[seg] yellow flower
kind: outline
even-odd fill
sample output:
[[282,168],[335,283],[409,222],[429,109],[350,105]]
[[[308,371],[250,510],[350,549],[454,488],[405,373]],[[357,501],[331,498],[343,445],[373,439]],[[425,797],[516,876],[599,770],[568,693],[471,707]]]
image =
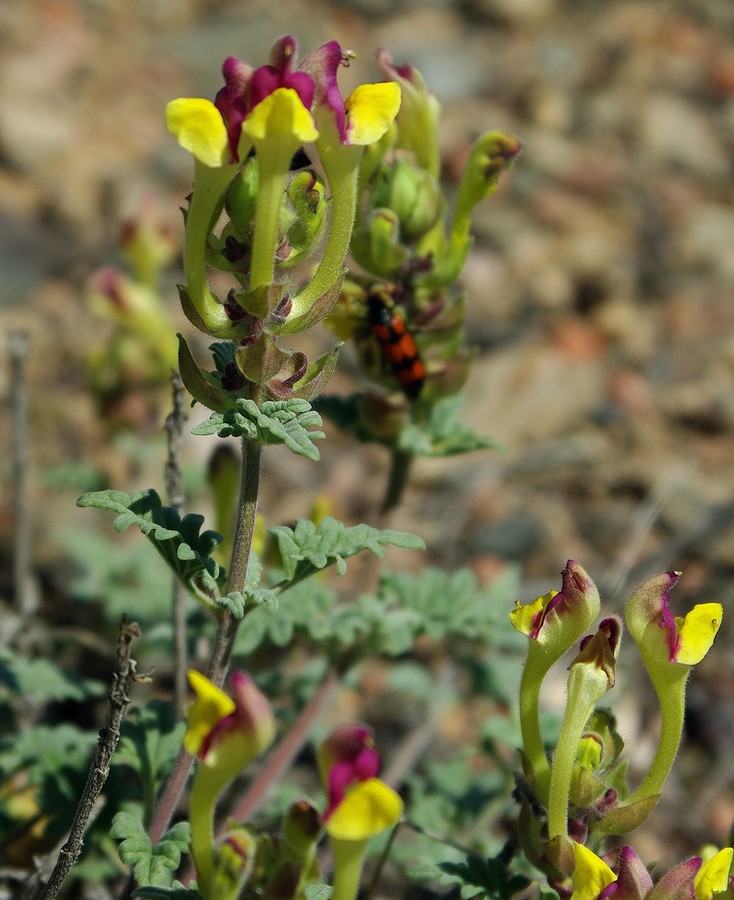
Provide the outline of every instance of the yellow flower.
[[394,790],[378,778],[373,778],[360,782],[348,789],[345,795],[326,821],[325,828],[330,837],[337,840],[360,842],[366,841],[393,826],[400,820],[403,810],[403,801]]
[[732,847],[726,847],[708,858],[703,863],[694,880],[694,888],[696,900],[711,900],[714,894],[726,891],[729,885],[729,874],[734,854]]
[[197,756],[204,751],[208,738],[219,723],[234,712],[236,704],[226,693],[216,686],[201,673],[195,670],[189,670],[188,675],[189,682],[196,695],[196,699],[189,709],[187,729],[183,738],[183,745],[188,753]]
[[188,670],[189,681],[197,697],[188,712],[188,726],[183,739],[185,750],[198,757],[203,766],[213,770],[220,770],[223,781],[231,778],[267,747],[273,739],[275,727],[272,711],[267,700],[246,673],[235,671],[231,677],[234,700],[196,670]]
[[697,604],[685,617],[675,617],[676,638],[671,660],[682,664],[695,665],[703,659],[709,650],[720,627],[723,613],[723,606],[719,603]]
[[177,98],[166,105],[166,124],[168,129],[176,138],[182,147],[192,153],[198,161],[211,168],[217,168],[234,162],[229,151],[227,129],[220,112],[211,100],[200,98]]
[[347,117],[347,141],[353,145],[367,145],[377,142],[385,134],[397,115],[401,102],[401,92],[399,86],[392,82],[372,84],[363,84],[354,89],[345,102]]
[[244,121],[242,127],[243,132],[256,141],[261,141],[267,138],[295,138],[299,143],[315,141],[319,135],[310,112],[306,109],[296,91],[290,88],[279,88],[259,102]]
[[573,892],[571,900],[596,900],[601,892],[617,878],[611,868],[601,859],[584,845],[574,842],[573,847],[575,866],[572,878]]

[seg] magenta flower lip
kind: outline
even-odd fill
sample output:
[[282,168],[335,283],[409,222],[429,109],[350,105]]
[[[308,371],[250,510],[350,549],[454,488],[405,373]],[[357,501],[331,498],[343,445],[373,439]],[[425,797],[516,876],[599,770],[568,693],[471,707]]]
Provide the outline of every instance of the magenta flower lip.
[[237,150],[242,124],[254,107],[279,88],[289,88],[295,91],[306,109],[310,109],[314,100],[315,87],[313,79],[304,71],[293,70],[297,46],[294,37],[287,35],[276,42],[272,49],[270,63],[255,69],[236,57],[228,57],[221,68],[226,85],[217,93],[214,103],[222,115],[227,131],[229,148],[233,161],[238,159]]

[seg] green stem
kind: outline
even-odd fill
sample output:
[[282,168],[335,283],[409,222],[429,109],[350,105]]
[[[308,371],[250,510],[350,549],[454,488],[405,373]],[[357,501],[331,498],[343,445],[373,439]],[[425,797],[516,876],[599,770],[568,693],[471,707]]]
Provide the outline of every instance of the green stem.
[[274,278],[275,255],[279,231],[280,213],[284,197],[285,186],[290,160],[295,149],[290,142],[279,137],[265,139],[256,143],[259,185],[257,197],[249,288],[252,291],[264,285],[272,285]]
[[358,893],[365,851],[367,842],[361,841],[348,841],[332,839],[330,843],[332,848],[334,864],[334,871],[331,900],[354,900]]
[[409,479],[410,470],[414,459],[414,454],[394,447],[391,452],[391,466],[385,493],[379,512],[378,524],[383,528],[387,522],[392,511],[397,508],[400,503]]
[[210,898],[214,875],[214,838],[213,829],[216,794],[208,783],[206,769],[200,768],[194,781],[191,798],[189,816],[191,828],[191,851],[196,871],[199,892],[206,900]]
[[184,271],[188,296],[207,327],[212,333],[229,328],[231,324],[222,304],[209,288],[206,275],[206,253],[209,235],[215,218],[220,208],[225,191],[237,172],[238,164],[214,168],[208,167],[196,160],[194,187],[186,219],[184,254]]
[[647,774],[637,789],[622,805],[627,806],[660,793],[678,752],[684,724],[685,706],[685,684],[690,671],[690,666],[675,665],[673,670],[673,665],[667,665],[663,671],[657,671],[650,662],[648,666],[657,694],[661,710],[661,727],[660,738],[656,754]]
[[547,803],[550,780],[550,769],[540,729],[539,714],[540,693],[543,680],[550,666],[545,659],[540,658],[534,653],[531,645],[522,675],[519,700],[520,720],[524,754],[534,777],[534,789],[539,800],[543,803]]
[[604,696],[610,685],[607,674],[593,663],[572,663],[569,674],[567,704],[562,726],[553,760],[550,782],[548,806],[548,827],[549,839],[567,835],[569,798],[574,764],[585,726],[597,702]]
[[[240,498],[229,579],[226,592],[243,590],[246,581],[247,569],[256,520],[260,465],[260,446],[243,440],[243,458],[241,476]],[[157,842],[165,832],[177,807],[193,762],[193,757],[182,748],[176,761],[174,769],[166,785],[150,828],[150,836],[153,843]],[[208,677],[219,686],[223,683],[239,623],[231,613],[226,613],[219,625],[207,672]]]
[[[242,460],[240,494],[229,576],[225,592],[242,592],[245,587],[250,554],[256,525],[261,457],[261,448],[259,444],[243,438],[242,445]],[[219,626],[207,673],[207,677],[218,686],[223,682],[239,623],[230,613],[226,613]]]
[[358,197],[359,165],[363,151],[363,147],[325,146],[319,146],[319,152],[329,184],[331,203],[331,209],[328,240],[320,262],[309,283],[293,299],[293,306],[289,321],[307,313],[312,304],[329,290],[341,274],[353,230]]

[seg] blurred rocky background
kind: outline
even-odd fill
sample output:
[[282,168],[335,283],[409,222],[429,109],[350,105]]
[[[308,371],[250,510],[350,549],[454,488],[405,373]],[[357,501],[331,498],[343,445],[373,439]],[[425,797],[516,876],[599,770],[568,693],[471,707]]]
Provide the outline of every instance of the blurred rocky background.
[[[88,513],[74,509],[74,492],[54,489],[52,476],[84,461],[119,489],[159,484],[160,453],[151,463],[139,450],[149,435],[161,435],[168,400],[134,402],[121,413],[139,443],[131,443],[100,412],[86,385],[87,359],[108,337],[107,325],[90,315],[85,300],[87,279],[100,266],[119,262],[119,234],[125,220],[147,206],[179,236],[180,206],[190,187],[190,160],[163,127],[163,106],[175,96],[213,96],[220,82],[220,62],[231,53],[259,65],[275,37],[295,32],[303,52],[333,37],[358,55],[343,84],[379,78],[372,55],[379,46],[420,69],[442,104],[445,180],[454,184],[475,135],[491,127],[512,131],[524,141],[523,155],[476,217],[476,242],[464,275],[470,339],[481,350],[470,379],[464,417],[476,430],[496,437],[503,450],[420,464],[394,526],[424,535],[432,563],[449,566],[468,563],[487,581],[509,564],[520,564],[527,598],[559,584],[558,574],[568,556],[579,560],[602,586],[609,609],[618,611],[634,583],[665,568],[684,570],[674,601],[682,613],[692,601],[720,600],[726,611],[716,650],[698,669],[692,686],[688,741],[676,780],[641,855],[673,861],[703,838],[724,842],[734,814],[732,754],[734,698],[734,221],[734,4],[728,0],[385,0],[252,2],[220,0],[6,0],[0,4],[0,332],[6,352],[8,333],[21,328],[30,334],[27,374],[30,433],[27,449],[32,508],[44,498],[53,511],[34,518],[34,565],[43,573],[42,604],[59,589],[54,573],[65,564],[58,531],[86,527]],[[266,506],[269,524],[308,513],[315,490],[333,497],[334,513],[350,522],[374,515],[384,480],[386,456],[380,448],[358,448],[329,425],[320,466],[269,453]],[[624,729],[642,766],[655,744],[654,704],[637,671],[618,685],[628,707]],[[4,594],[9,596],[13,514],[8,402],[2,404],[0,535]],[[187,329],[176,298],[177,265],[171,266],[164,289],[175,329]],[[355,385],[346,365],[331,386],[345,392]],[[191,463],[208,455],[210,444],[187,442]],[[9,400],[9,364],[0,368],[0,396]]]

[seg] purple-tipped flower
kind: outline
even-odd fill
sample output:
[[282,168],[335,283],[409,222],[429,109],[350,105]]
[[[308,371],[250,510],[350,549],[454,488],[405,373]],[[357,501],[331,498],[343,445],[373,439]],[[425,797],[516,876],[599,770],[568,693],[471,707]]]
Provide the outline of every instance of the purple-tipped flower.
[[685,617],[675,617],[670,609],[670,593],[680,577],[680,572],[665,572],[641,584],[630,597],[626,605],[625,616],[629,629],[645,657],[656,663],[672,663],[690,666],[700,662],[709,650],[721,623],[723,612],[722,604],[716,603],[697,604]]
[[569,560],[562,573],[562,587],[560,592],[552,591],[529,604],[523,605],[518,601],[515,610],[509,614],[515,630],[525,634],[556,659],[572,646],[598,615],[600,607],[600,598],[595,585],[583,568],[573,560]]
[[354,53],[343,51],[337,41],[330,41],[315,50],[302,61],[301,68],[312,76],[315,85],[314,112],[321,129],[331,127],[342,145],[365,145],[373,143],[381,138],[393,122],[400,106],[401,94],[399,86],[394,83],[383,83],[360,85],[344,101],[337,83],[337,75],[340,67],[347,66]]

